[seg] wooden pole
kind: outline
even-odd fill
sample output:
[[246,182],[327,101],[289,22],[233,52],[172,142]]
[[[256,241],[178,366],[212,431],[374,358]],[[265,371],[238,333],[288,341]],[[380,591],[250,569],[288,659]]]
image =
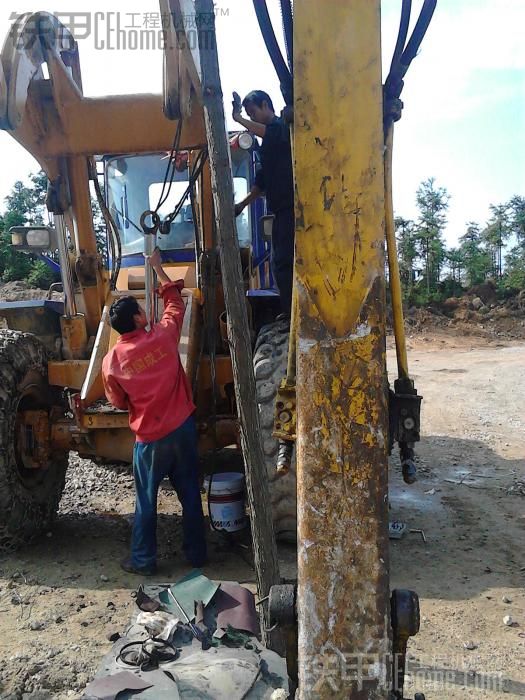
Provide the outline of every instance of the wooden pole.
[[[228,322],[228,336],[230,345],[236,398],[250,509],[253,546],[259,595],[263,598],[269,595],[270,586],[281,583],[272,517],[270,496],[260,432],[250,337],[239,246],[235,222],[233,185],[229,145],[227,135],[215,36],[215,18],[212,0],[197,0],[195,5],[200,49],[204,110],[211,170],[213,196],[217,226],[222,278]],[[265,633],[270,626],[266,604],[262,604],[263,639],[270,648],[282,651],[281,637]]]

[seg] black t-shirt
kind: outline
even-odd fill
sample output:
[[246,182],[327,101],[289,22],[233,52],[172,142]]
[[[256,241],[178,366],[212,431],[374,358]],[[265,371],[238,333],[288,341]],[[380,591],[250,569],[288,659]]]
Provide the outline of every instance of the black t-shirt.
[[277,117],[267,125],[261,148],[261,170],[256,174],[255,183],[265,193],[269,210],[274,213],[294,206],[294,192],[290,134],[290,130],[283,120]]

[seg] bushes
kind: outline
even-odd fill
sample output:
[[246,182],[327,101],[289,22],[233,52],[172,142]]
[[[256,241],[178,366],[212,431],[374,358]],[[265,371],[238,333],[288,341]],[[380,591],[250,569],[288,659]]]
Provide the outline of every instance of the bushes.
[[33,264],[27,279],[29,285],[36,288],[47,289],[60,278],[55,274],[53,272],[45,262],[41,260],[36,260]]

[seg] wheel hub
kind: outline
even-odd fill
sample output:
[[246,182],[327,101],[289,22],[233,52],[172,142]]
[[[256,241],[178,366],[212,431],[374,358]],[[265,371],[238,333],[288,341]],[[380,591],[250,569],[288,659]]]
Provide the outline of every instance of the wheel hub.
[[16,434],[16,449],[17,457],[23,468],[31,470],[47,468],[50,455],[50,433],[49,416],[47,412],[43,410],[25,410],[17,413]]

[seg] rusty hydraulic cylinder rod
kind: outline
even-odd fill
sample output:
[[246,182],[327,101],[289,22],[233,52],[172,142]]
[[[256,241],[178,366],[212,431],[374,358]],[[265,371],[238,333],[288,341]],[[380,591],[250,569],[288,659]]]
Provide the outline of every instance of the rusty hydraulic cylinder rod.
[[144,234],[145,281],[145,292],[146,314],[149,330],[157,320],[157,296],[155,291],[157,282],[156,278],[156,274],[151,265],[150,258],[156,247],[157,243],[156,234]]
[[296,181],[296,274],[298,297],[297,376],[298,589],[297,593],[299,700],[343,699],[348,700],[387,700],[391,687],[388,559],[387,460],[388,425],[385,350],[384,196],[382,93],[380,37],[380,0],[327,3],[323,0],[296,0],[294,7],[294,113]]
[[54,219],[57,235],[57,242],[59,258],[61,279],[65,298],[64,305],[65,316],[69,318],[74,317],[77,313],[73,279],[69,252],[67,247],[66,228],[63,214],[55,214]]

